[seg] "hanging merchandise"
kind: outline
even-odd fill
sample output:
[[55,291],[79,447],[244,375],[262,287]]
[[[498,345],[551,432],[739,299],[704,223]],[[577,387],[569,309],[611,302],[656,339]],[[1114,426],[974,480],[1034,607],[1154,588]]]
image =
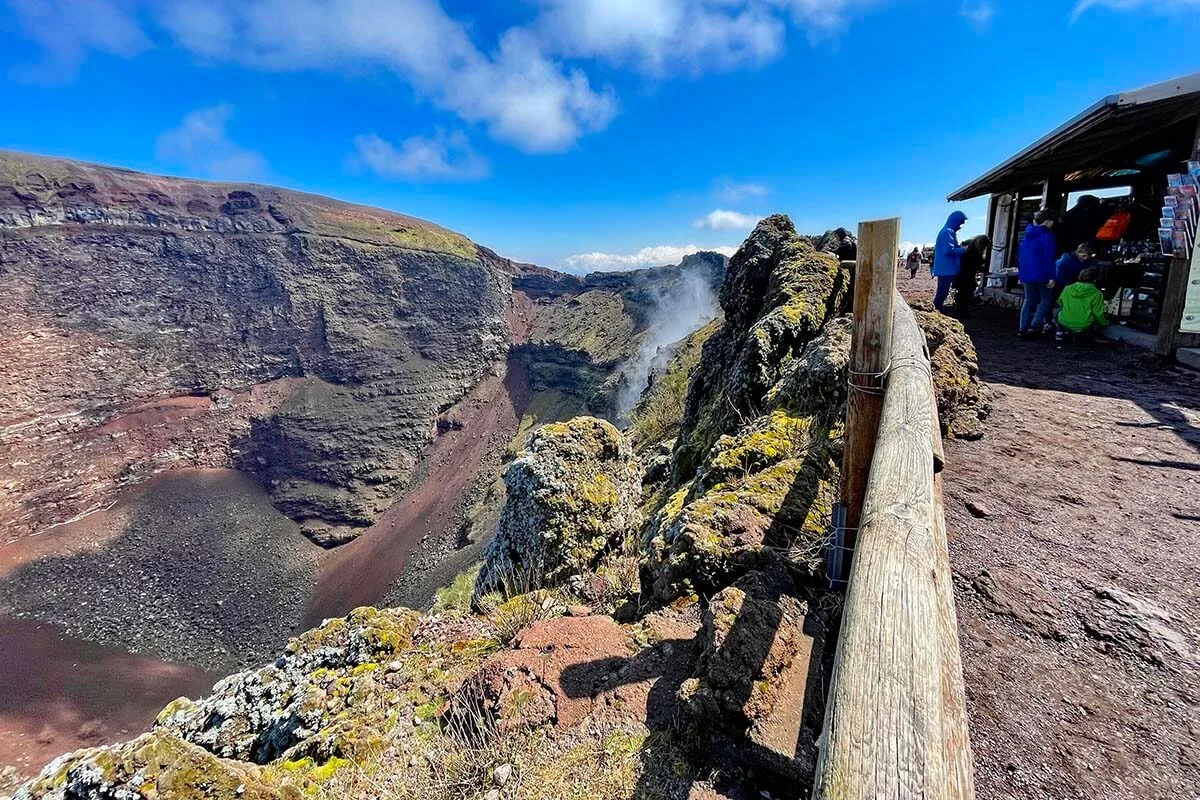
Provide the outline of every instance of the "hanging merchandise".
[[1116,212],[1105,222],[1096,235],[1097,241],[1114,242],[1123,238],[1132,220],[1132,215],[1129,210],[1123,209]]

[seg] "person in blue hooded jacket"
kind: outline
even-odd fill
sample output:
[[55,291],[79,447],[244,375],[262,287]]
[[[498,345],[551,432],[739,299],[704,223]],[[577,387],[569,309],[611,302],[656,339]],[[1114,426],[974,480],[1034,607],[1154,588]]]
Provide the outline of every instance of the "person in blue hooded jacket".
[[1024,288],[1024,299],[1021,310],[1019,335],[1023,337],[1040,334],[1050,324],[1049,316],[1055,300],[1057,243],[1053,230],[1056,220],[1054,213],[1048,209],[1042,209],[1035,214],[1033,222],[1029,225],[1021,242],[1018,254],[1018,277]]
[[934,300],[935,309],[944,313],[944,304],[957,276],[959,275],[962,255],[966,252],[966,247],[958,244],[958,232],[967,220],[966,214],[961,211],[955,211],[950,214],[946,224],[936,238],[931,274],[938,280]]

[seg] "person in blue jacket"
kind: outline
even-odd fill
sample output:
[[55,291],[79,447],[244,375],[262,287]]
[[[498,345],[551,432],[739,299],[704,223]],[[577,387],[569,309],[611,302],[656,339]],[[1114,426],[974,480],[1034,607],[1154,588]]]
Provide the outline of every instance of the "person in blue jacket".
[[1059,258],[1056,265],[1056,296],[1060,296],[1063,289],[1079,280],[1079,276],[1095,255],[1095,247],[1087,242],[1080,244],[1072,251],[1066,253]]
[[1035,214],[1033,222],[1029,225],[1021,242],[1018,254],[1018,277],[1024,288],[1024,301],[1021,308],[1019,335],[1023,337],[1040,335],[1049,325],[1049,316],[1055,300],[1053,289],[1056,285],[1056,264],[1057,246],[1053,228],[1057,219],[1050,209],[1042,209]]
[[966,247],[959,245],[957,235],[967,220],[967,216],[961,211],[954,211],[950,215],[945,225],[936,238],[931,274],[937,279],[937,287],[934,298],[934,307],[944,313],[944,304],[956,278],[959,274],[962,255],[966,252]]

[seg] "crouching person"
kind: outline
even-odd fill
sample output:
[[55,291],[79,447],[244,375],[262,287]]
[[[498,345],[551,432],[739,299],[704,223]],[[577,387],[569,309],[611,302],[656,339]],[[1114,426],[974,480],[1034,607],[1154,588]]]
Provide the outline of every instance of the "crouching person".
[[1098,275],[1095,269],[1088,268],[1081,271],[1076,282],[1064,288],[1058,302],[1058,307],[1056,341],[1063,341],[1069,336],[1085,339],[1089,338],[1109,324],[1105,311],[1105,302],[1102,292],[1094,285]]

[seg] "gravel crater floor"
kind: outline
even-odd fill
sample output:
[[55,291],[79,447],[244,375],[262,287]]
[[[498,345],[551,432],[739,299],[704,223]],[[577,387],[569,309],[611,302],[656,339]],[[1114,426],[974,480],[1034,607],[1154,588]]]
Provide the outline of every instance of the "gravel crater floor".
[[[982,799],[1200,799],[1200,430],[1200,374],[1159,364],[1149,354],[1121,346],[1058,347],[1051,341],[1019,342],[1013,313],[978,306],[967,326],[980,354],[981,376],[993,389],[993,411],[984,440],[948,442],[945,492],[978,795]],[[901,287],[914,296],[927,290],[928,278]]]

